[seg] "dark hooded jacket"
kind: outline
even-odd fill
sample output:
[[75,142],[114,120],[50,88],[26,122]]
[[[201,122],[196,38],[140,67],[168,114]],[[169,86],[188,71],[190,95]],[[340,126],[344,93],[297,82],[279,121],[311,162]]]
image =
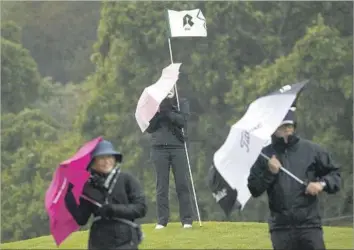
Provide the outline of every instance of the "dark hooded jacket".
[[[175,104],[175,98],[166,98],[160,105],[160,111],[156,113],[150,122],[150,124],[146,131],[151,134],[152,144],[154,146],[164,146],[183,147],[184,143],[186,139],[186,126],[187,120],[189,113],[189,104],[187,100],[181,98],[180,105],[181,110],[180,112]],[[185,133],[184,135],[182,131],[183,127]]]
[[[257,197],[261,195],[266,191],[268,195],[270,214],[269,226],[271,230],[290,228],[302,228],[321,227],[321,221],[318,197],[304,194],[306,187],[300,184],[291,177],[281,170],[276,174],[270,172],[267,161],[260,155],[251,169],[248,179],[248,187],[253,197]],[[330,194],[334,194],[340,190],[341,180],[339,170],[328,153],[318,145],[312,142],[293,135],[289,137],[289,142],[286,144],[282,138],[272,138],[272,143],[264,148],[262,152],[270,157],[275,155],[284,168],[288,170],[296,176],[306,182],[325,181],[327,186],[323,190]]]
[[[121,172],[109,198],[109,203],[113,204],[114,217],[122,218],[132,221],[145,216],[147,212],[147,207],[144,193],[135,177],[128,173]],[[115,249],[128,244],[137,245],[137,231],[130,226],[121,222],[116,221],[111,218],[94,221],[91,227],[89,237],[89,249]],[[100,216],[100,211],[98,207],[90,202],[80,197],[80,206],[76,205],[75,199],[70,189],[65,198],[66,205],[73,217],[79,225],[86,225],[92,213],[95,217]],[[104,204],[108,191],[96,181],[88,181],[84,187],[83,194],[102,204]],[[105,179],[107,176],[95,173],[95,175]]]

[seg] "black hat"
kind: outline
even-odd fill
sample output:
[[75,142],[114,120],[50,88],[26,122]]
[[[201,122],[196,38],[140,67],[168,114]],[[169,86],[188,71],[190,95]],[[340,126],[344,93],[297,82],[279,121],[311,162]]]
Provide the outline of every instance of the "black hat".
[[294,107],[292,107],[288,112],[281,123],[280,126],[287,124],[291,124],[295,126],[296,122],[295,116],[295,112],[296,108]]
[[97,156],[108,155],[112,155],[116,158],[117,162],[122,162],[122,158],[123,158],[121,153],[116,151],[113,146],[112,143],[106,140],[101,140],[103,141],[99,142],[92,154],[92,156],[93,158]]

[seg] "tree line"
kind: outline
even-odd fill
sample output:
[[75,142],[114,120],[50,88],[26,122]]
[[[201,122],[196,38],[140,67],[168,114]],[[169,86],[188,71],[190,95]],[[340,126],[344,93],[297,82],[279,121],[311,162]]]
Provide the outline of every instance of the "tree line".
[[[44,196],[52,177],[53,172],[60,162],[70,157],[82,143],[100,135],[112,141],[125,156],[123,167],[137,176],[142,183],[148,198],[149,212],[143,222],[155,222],[155,177],[149,153],[149,136],[140,132],[134,116],[137,101],[143,89],[157,81],[163,68],[170,64],[165,9],[179,10],[200,8],[207,20],[208,38],[172,38],[173,60],[182,64],[178,85],[179,95],[189,99],[191,110],[188,127],[188,146],[202,220],[224,220],[224,216],[207,187],[206,176],[214,153],[222,145],[232,124],[242,117],[249,104],[259,96],[302,79],[310,79],[310,84],[298,101],[297,116],[299,134],[320,144],[328,149],[341,167],[343,182],[342,191],[337,196],[321,194],[321,209],[324,218],[334,217],[352,214],[353,204],[352,137],[353,25],[352,2],[113,2],[98,2],[2,2],[1,38],[2,114],[1,125],[2,169],[1,180],[2,238],[4,242],[30,238],[49,234],[48,217],[44,208]],[[242,212],[234,212],[233,221],[266,221],[268,215],[266,195],[256,200],[251,198]],[[177,197],[171,180],[171,219],[177,219]]]

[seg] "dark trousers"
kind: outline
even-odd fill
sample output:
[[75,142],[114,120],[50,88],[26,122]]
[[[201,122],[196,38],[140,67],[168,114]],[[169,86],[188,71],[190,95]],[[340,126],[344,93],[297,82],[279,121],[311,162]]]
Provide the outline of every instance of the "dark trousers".
[[122,250],[126,249],[133,250],[138,250],[138,245],[137,245],[133,243],[128,243],[120,246],[108,248],[106,247],[96,247],[89,245],[88,250],[118,250],[118,249]]
[[[124,244],[116,245],[113,243],[111,243],[107,242],[107,241],[100,245],[99,242],[94,242],[97,244],[93,244],[91,239],[89,239],[88,248],[88,250],[116,250],[121,249],[121,250],[125,249],[134,250],[138,250],[137,236],[135,235],[134,234],[132,240],[125,243]],[[105,239],[101,239],[99,240],[103,240]]]
[[116,250],[121,249],[138,250],[139,242],[138,238],[138,234],[131,227],[131,234],[127,231],[119,231],[119,226],[118,228],[109,226],[101,226],[104,222],[100,224],[97,222],[93,222],[90,232],[88,244],[88,250]]
[[174,175],[177,197],[178,195],[180,219],[182,224],[192,224],[192,208],[190,192],[188,184],[190,180],[185,149],[183,148],[173,148],[153,147],[151,154],[151,158],[154,164],[156,172],[156,191],[157,213],[158,224],[166,226],[169,219],[169,176],[171,166]]
[[271,232],[271,239],[273,246],[273,250],[295,250],[299,249],[304,250],[322,250],[326,249],[323,238],[323,233],[322,229],[318,228],[301,228],[297,229],[281,230],[276,230]]

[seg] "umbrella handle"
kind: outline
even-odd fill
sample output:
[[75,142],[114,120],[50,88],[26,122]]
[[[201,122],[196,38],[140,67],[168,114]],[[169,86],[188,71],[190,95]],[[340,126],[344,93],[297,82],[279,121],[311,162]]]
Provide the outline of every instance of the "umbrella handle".
[[[305,182],[300,179],[289,171],[283,167],[281,165],[280,169],[291,177],[299,183],[303,185],[307,186],[308,183]],[[265,158],[265,159],[269,161],[271,159],[268,156],[261,152],[260,155]]]
[[99,207],[103,207],[101,206],[103,205],[98,202],[90,198],[85,195],[81,195],[82,198],[86,200]]

